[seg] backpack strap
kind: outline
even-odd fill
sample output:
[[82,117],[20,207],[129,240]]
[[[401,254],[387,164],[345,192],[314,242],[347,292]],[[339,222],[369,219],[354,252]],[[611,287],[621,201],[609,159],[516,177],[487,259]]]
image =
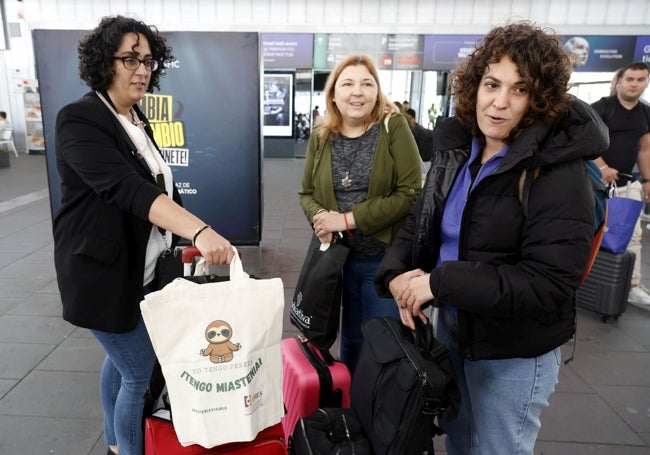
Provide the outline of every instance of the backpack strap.
[[533,182],[537,179],[542,169],[538,166],[532,169],[523,169],[521,175],[519,179],[518,188],[518,199],[522,205],[522,209],[524,217],[527,217],[528,213],[528,200],[530,191],[532,187]]

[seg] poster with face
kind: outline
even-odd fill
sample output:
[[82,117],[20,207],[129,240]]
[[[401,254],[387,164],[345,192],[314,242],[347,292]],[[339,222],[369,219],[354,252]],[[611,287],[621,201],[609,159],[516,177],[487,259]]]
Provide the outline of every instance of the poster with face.
[[263,132],[264,136],[288,137],[292,137],[293,133],[293,79],[294,75],[291,73],[265,73],[264,77],[263,92],[263,112],[264,110]]
[[564,42],[564,49],[568,52],[572,65],[576,69],[585,65],[586,65],[589,57],[589,43],[586,38],[579,36],[574,36]]
[[587,35],[583,36],[566,36],[562,37],[561,42],[571,61],[574,71],[581,72],[608,72],[615,71],[619,68],[633,61],[636,37],[632,36],[602,36]]

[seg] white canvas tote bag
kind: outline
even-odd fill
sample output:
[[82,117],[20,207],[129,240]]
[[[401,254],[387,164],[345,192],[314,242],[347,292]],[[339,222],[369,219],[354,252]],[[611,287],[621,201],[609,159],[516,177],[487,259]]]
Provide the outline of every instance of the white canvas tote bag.
[[171,404],[173,424],[180,442],[183,446],[198,444],[207,448],[231,442],[253,440],[258,432],[279,422],[284,414],[282,394],[282,361],[280,348],[283,320],[284,293],[281,279],[251,279],[244,271],[237,252],[230,265],[230,281],[198,284],[179,278],[159,291],[148,294],[141,303],[143,318],[164,375]]

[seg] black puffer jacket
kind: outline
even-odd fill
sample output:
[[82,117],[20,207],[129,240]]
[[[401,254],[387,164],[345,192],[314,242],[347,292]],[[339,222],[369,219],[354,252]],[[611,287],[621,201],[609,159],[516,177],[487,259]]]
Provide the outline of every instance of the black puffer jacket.
[[[462,352],[469,359],[484,359],[532,357],[545,353],[569,340],[575,331],[575,292],[587,262],[593,237],[594,197],[583,160],[595,158],[608,147],[607,130],[601,120],[586,103],[574,99],[567,118],[554,127],[535,123],[515,140],[496,171],[483,179],[469,195],[462,215],[458,261],[449,261],[436,268],[441,239],[439,227],[445,201],[456,177],[469,155],[472,138],[454,117],[441,122],[435,130],[433,162],[424,187],[404,226],[383,260],[376,274],[376,284],[380,295],[389,296],[388,282],[397,275],[418,267],[429,273],[431,288],[437,304],[444,303],[458,308]],[[518,185],[523,169],[541,166],[541,172],[531,187],[528,199],[528,214],[524,217],[519,196]]]

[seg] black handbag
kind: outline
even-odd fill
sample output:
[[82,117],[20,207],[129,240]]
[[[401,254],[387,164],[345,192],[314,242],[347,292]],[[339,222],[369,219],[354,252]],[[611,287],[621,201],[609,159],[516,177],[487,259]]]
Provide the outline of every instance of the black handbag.
[[319,408],[308,416],[299,419],[289,439],[289,455],[371,455],[372,451],[369,442],[355,413],[352,409],[332,408]]
[[460,403],[460,395],[453,366],[447,348],[435,338],[430,324],[425,324],[416,317],[416,331],[412,330],[394,318],[384,317],[370,319],[362,323],[364,342],[351,385],[351,403],[376,453],[391,455],[433,453],[433,437],[443,432],[433,421],[437,418],[451,420],[456,417]]
[[156,263],[155,270],[154,284],[157,289],[161,289],[175,279],[183,276],[184,267],[181,258],[182,249],[178,248],[167,248],[159,255]]
[[319,242],[313,240],[303,265],[296,287],[290,310],[290,321],[313,345],[322,350],[328,350],[336,340],[339,321],[342,285],[342,270],[349,252],[349,247],[333,242],[326,251],[321,251]]

